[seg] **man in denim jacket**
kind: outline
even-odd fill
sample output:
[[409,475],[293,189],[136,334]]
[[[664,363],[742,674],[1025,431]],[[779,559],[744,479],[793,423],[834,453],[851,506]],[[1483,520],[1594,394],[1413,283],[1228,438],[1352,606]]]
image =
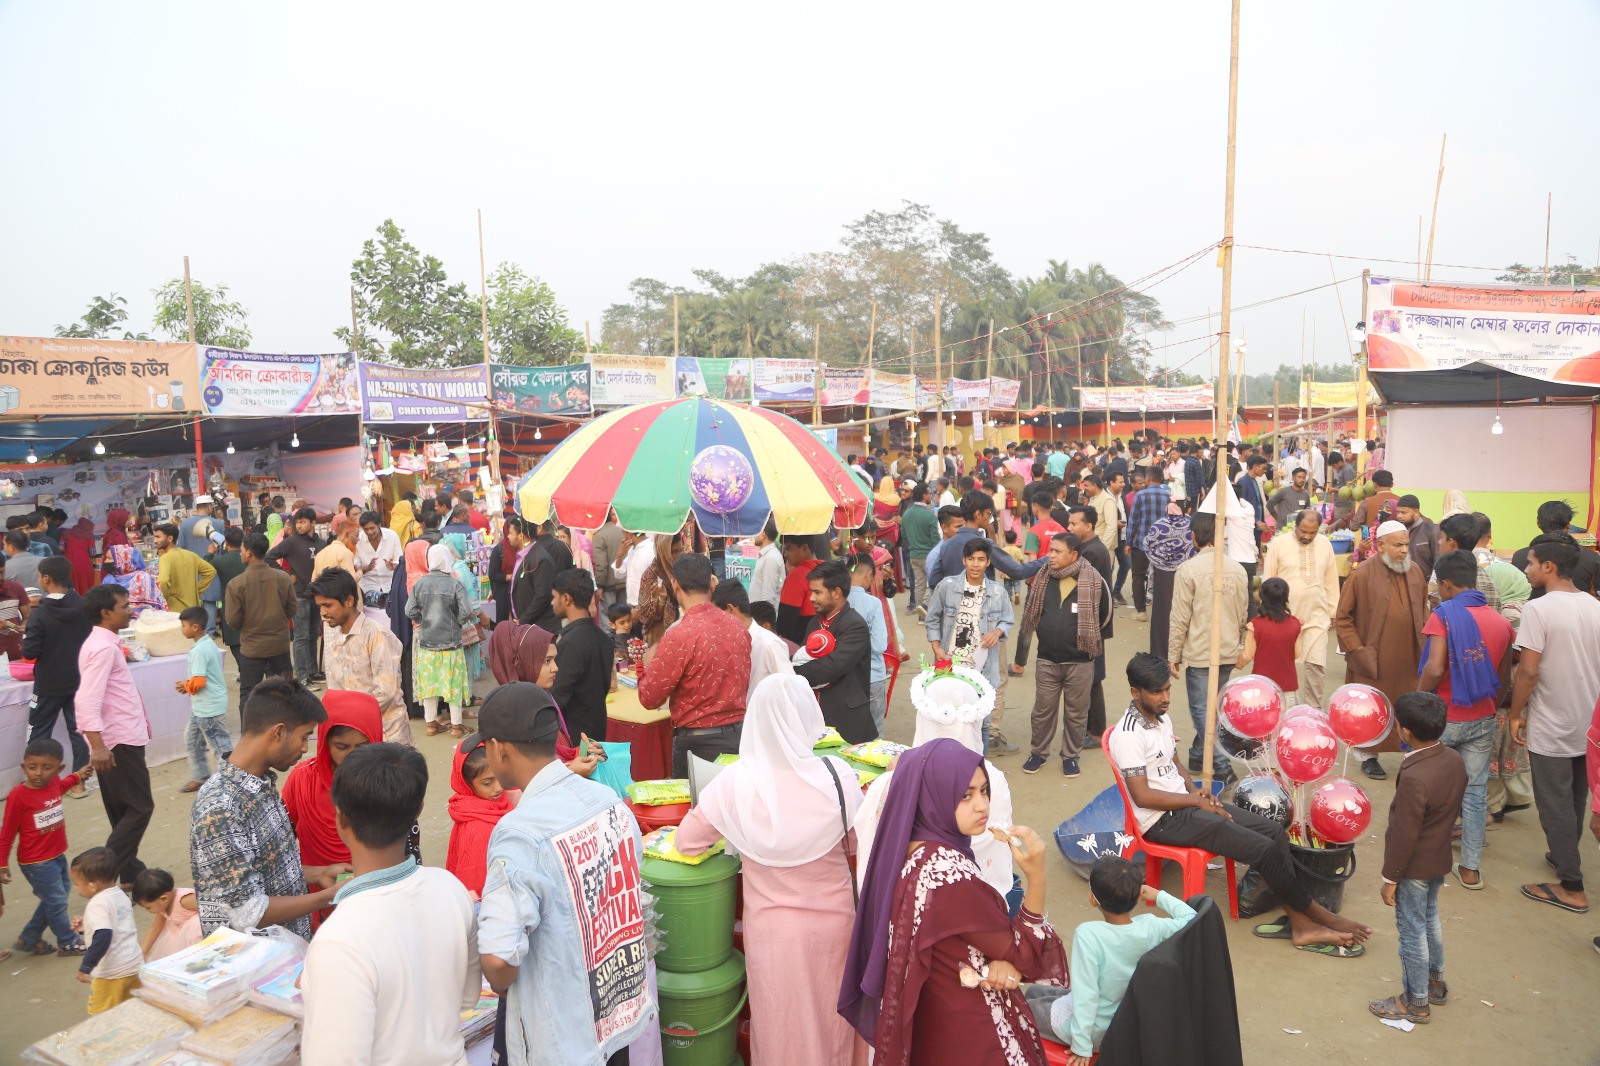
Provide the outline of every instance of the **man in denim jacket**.
[[490,767],[505,787],[523,790],[518,806],[497,824],[489,842],[488,867],[479,916],[479,946],[485,978],[503,996],[504,1048],[500,1061],[518,1066],[597,1066],[608,1061],[625,1063],[628,1044],[657,1025],[657,1008],[649,988],[640,881],[641,838],[635,821],[613,791],[576,775],[554,757],[560,718],[548,694],[534,684],[518,682],[498,688],[483,704],[478,723]]
[[[975,667],[999,694],[1000,688],[1000,668],[1005,655],[1004,642],[1015,620],[1011,600],[1001,583],[985,575],[989,567],[991,542],[981,537],[966,539],[961,548],[963,571],[944,578],[933,591],[927,607],[926,634],[937,659],[952,658]],[[983,735],[988,742],[992,715],[984,721]]]

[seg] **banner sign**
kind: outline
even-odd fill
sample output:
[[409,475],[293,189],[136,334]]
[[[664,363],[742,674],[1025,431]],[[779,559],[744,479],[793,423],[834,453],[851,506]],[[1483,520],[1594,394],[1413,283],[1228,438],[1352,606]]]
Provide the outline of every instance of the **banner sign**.
[[365,421],[375,423],[454,422],[487,420],[487,377],[482,364],[452,368],[398,367],[362,361],[360,365],[360,381]]
[[990,400],[989,405],[991,409],[1008,410],[1016,410],[1022,382],[1016,380],[1000,378],[989,378]]
[[962,411],[983,410],[989,406],[990,390],[988,379],[971,380],[951,378],[944,382],[944,406],[946,410]]
[[591,412],[591,369],[587,363],[550,367],[491,364],[491,385],[495,403],[520,413],[533,414],[586,415]]
[[100,416],[198,413],[201,400],[198,359],[195,344],[70,338],[0,337],[0,414],[15,416],[44,415],[77,415]]
[[815,392],[815,363],[810,359],[756,358],[754,362],[754,398],[756,402],[812,402]]
[[935,410],[939,408],[940,397],[934,380],[918,377],[915,382],[916,409],[922,411]]
[[[110,509],[121,508],[137,514],[138,504],[150,495],[170,496],[177,507],[188,508],[199,489],[194,485],[194,458],[193,454],[144,459],[82,462],[65,464],[20,464],[0,466],[0,479],[9,480],[19,489],[17,500],[38,502],[67,511],[70,526],[83,516],[95,521],[97,537],[104,534],[105,515]],[[276,449],[233,453],[208,453],[203,457],[208,481],[281,475]]]
[[746,403],[751,401],[753,388],[751,360],[740,359],[679,357],[676,361],[676,396],[705,396],[711,398]]
[[895,410],[910,410],[914,409],[915,380],[910,374],[896,374],[874,369],[871,373],[870,390],[870,398],[871,406]]
[[1106,411],[1109,390],[1110,411],[1180,412],[1212,409],[1215,405],[1214,387],[1209,384],[1179,387],[1114,387],[1108,390],[1091,386],[1080,389],[1080,409],[1087,411]]
[[215,415],[256,416],[361,414],[357,359],[353,353],[299,355],[250,352],[205,346],[201,351],[201,397],[206,413]]
[[[1333,409],[1354,408],[1357,403],[1357,382],[1300,382],[1298,407]],[[1381,402],[1376,390],[1369,382],[1367,403],[1376,406]]]
[[866,406],[869,401],[868,373],[864,367],[824,367],[823,392],[820,401],[822,406]]
[[736,580],[748,590],[753,577],[756,563],[760,550],[748,540],[729,544],[725,550],[723,580]]
[[1369,369],[1380,371],[1420,371],[1448,369],[1479,362],[1526,377],[1600,386],[1600,287],[1559,288],[1522,288],[1412,283],[1374,277],[1369,280],[1367,346]]
[[592,369],[592,399],[595,407],[613,407],[652,403],[673,399],[675,395],[673,360],[669,357],[634,356],[594,353],[589,356]]

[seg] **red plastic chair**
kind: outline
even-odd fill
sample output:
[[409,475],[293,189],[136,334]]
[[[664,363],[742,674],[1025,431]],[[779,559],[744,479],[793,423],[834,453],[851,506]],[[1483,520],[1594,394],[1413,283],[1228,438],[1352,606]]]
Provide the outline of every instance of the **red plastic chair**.
[[[1125,833],[1133,838],[1133,843],[1124,853],[1142,850],[1146,857],[1146,885],[1159,889],[1161,882],[1161,868],[1164,860],[1180,863],[1183,879],[1182,899],[1205,893],[1205,882],[1208,864],[1216,855],[1200,848],[1169,846],[1149,841],[1140,832],[1134,805],[1129,795],[1124,779],[1111,755],[1111,737],[1115,730],[1114,726],[1103,734],[1102,747],[1125,807]],[[1235,922],[1239,919],[1237,882],[1234,861],[1225,857],[1230,915]]]
[[[1066,1066],[1070,1062],[1071,1054],[1070,1047],[1052,1040],[1047,1037],[1041,1036],[1041,1045],[1045,1055],[1047,1066]],[[1090,1066],[1094,1066],[1098,1061],[1098,1051],[1089,1060]]]

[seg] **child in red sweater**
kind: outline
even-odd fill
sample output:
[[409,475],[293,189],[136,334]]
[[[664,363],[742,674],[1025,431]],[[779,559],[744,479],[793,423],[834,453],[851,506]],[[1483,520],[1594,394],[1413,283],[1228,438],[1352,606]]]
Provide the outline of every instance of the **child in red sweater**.
[[[14,951],[37,955],[83,956],[86,948],[81,938],[71,927],[67,904],[71,893],[62,795],[93,774],[90,766],[64,777],[58,776],[65,762],[62,744],[47,736],[28,743],[21,766],[25,779],[8,794],[0,827],[0,864],[8,864],[13,845],[16,841],[19,867],[40,902],[14,946],[0,957],[7,957]],[[9,884],[12,879],[9,865],[0,865],[0,884]],[[47,924],[57,938],[54,950],[42,937]]]
[[477,899],[481,896],[486,876],[487,849],[494,825],[516,806],[521,792],[504,790],[492,771],[488,768],[485,746],[478,734],[473,734],[459,742],[453,755],[453,765],[450,781],[452,793],[448,800],[448,808],[453,824],[447,851],[446,866]]

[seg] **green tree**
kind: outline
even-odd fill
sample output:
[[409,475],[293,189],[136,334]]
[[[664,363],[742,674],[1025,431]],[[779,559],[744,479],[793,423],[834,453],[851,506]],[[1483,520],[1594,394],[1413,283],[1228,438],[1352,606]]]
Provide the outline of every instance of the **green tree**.
[[1547,274],[1542,264],[1535,266],[1526,266],[1519,262],[1509,265],[1505,273],[1496,277],[1496,281],[1522,286],[1589,286],[1600,284],[1600,266],[1586,267],[1579,263],[1574,255],[1567,253],[1564,262],[1551,264]]
[[[194,338],[197,344],[236,349],[248,349],[251,339],[247,310],[240,302],[229,300],[226,284],[208,288],[196,280],[191,283],[194,317]],[[156,302],[154,327],[174,340],[188,340],[187,307],[184,279],[180,277],[170,280],[154,291]]]
[[489,301],[488,306],[489,329],[492,358],[497,362],[537,365],[553,365],[565,363],[573,352],[583,350],[583,336],[568,326],[566,311],[557,302],[553,291],[543,280],[527,275],[520,266],[509,262],[500,264],[488,278]]
[[[364,241],[359,258],[353,261],[350,276],[356,292],[356,314],[361,325],[363,356],[407,366],[458,366],[483,360],[479,307],[463,283],[450,284],[440,259],[420,252],[391,218],[377,227],[377,238]],[[352,341],[348,328],[340,327],[334,334],[347,345]]]
[[123,340],[149,340],[148,336],[142,333],[136,334],[122,328],[129,316],[126,308],[127,300],[114,292],[107,296],[95,296],[86,310],[81,322],[74,322],[67,326],[55,325],[56,337],[110,339],[121,329]]

